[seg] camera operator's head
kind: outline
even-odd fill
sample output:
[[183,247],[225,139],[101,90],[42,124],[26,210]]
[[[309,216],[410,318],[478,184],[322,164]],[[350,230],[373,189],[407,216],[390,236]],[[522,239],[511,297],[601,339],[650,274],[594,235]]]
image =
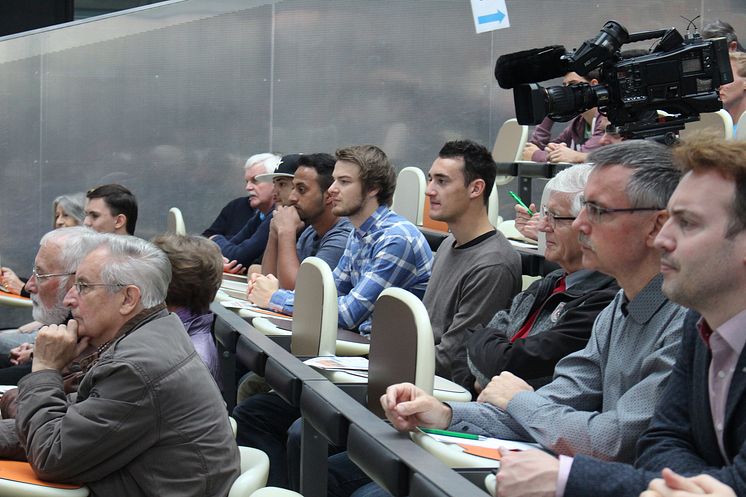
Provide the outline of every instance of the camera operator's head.
[[736,124],[743,113],[746,112],[746,53],[742,52],[730,52],[730,62],[734,81],[720,86],[719,91],[719,95],[724,108],[732,117],[734,124]]
[[702,38],[707,39],[722,37],[726,38],[728,45],[730,51],[746,52],[744,48],[738,40],[733,27],[728,23],[719,19],[718,20],[708,24],[702,29],[701,34]]
[[596,85],[599,84],[600,78],[600,72],[598,68],[589,72],[586,76],[582,76],[575,72],[569,72],[564,75],[563,80],[563,86],[567,86],[585,83],[592,85]]

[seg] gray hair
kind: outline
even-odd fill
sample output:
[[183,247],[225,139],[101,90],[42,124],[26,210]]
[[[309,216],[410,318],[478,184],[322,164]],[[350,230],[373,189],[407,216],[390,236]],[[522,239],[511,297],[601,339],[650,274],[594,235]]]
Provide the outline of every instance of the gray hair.
[[556,193],[565,194],[571,196],[571,204],[570,211],[572,216],[577,216],[582,208],[581,201],[581,196],[584,190],[589,175],[592,169],[591,164],[578,164],[563,170],[547,182],[544,189],[548,196]]
[[[89,228],[81,226],[75,227],[66,227],[54,230],[44,235],[40,242],[40,247],[48,247],[53,246],[58,249],[58,262],[61,267],[58,271],[68,273],[74,273],[83,259],[90,250],[95,247],[95,232]],[[35,293],[30,296],[33,302],[32,314],[34,319],[45,324],[58,324],[64,321],[70,310],[64,305],[64,298],[71,285],[71,280],[75,277],[71,275],[61,276],[54,303],[50,305],[43,304]]]
[[652,208],[665,209],[669,199],[679,182],[682,173],[674,165],[671,149],[658,143],[646,140],[630,140],[620,143],[608,145],[595,150],[589,154],[588,161],[594,163],[594,170],[612,166],[620,166],[634,170],[625,191],[632,207],[637,208]]
[[[108,250],[109,256],[106,264],[101,271],[102,282],[109,285],[133,285],[140,288],[142,307],[149,308],[164,302],[171,278],[171,266],[166,254],[153,244],[149,242],[133,236],[106,234],[98,234],[98,248],[103,247]],[[115,291],[113,286],[110,291]]]
[[269,153],[262,153],[260,154],[255,154],[248,158],[244,166],[244,170],[247,170],[255,165],[259,163],[263,163],[267,174],[274,173],[275,169],[277,168],[281,161],[281,156],[275,154]]
[[56,217],[56,210],[57,206],[60,206],[66,214],[74,218],[80,224],[82,224],[85,216],[84,209],[86,198],[84,193],[81,192],[59,196],[54,200],[53,205],[54,214]]
[[60,249],[62,269],[65,272],[75,272],[83,258],[96,246],[96,233],[90,228],[83,226],[76,226],[74,227],[64,227],[46,233],[41,239],[39,247],[53,245]]
[[732,42],[736,42],[738,51],[744,51],[743,47],[738,40],[736,33],[732,25],[720,19],[719,19],[704,26],[701,31],[701,35],[703,39],[708,39],[720,37],[725,37],[729,46]]

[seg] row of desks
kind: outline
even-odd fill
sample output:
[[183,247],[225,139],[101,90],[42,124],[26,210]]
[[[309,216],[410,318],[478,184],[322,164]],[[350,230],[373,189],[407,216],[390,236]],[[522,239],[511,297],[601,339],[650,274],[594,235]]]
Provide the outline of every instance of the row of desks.
[[237,359],[256,373],[264,376],[270,386],[288,403],[299,408],[304,419],[304,427],[302,436],[301,493],[307,497],[326,496],[326,478],[318,476],[327,474],[327,444],[346,445],[351,459],[394,496],[404,495],[423,497],[485,495],[482,484],[486,471],[457,472],[451,469],[369,411],[358,401],[288,352],[284,347],[257,331],[235,313],[214,302],[212,309],[217,316],[215,330],[223,369],[226,400],[235,399],[235,368]]

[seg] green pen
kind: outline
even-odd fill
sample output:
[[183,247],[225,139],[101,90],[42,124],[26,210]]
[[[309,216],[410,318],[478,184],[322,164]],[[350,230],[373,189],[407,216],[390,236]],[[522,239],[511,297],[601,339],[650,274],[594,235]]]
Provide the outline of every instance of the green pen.
[[422,427],[418,427],[418,429],[425,433],[437,435],[449,436],[453,437],[466,439],[473,440],[483,440],[486,438],[479,435],[456,432],[445,430],[428,428]]
[[529,215],[533,216],[534,212],[525,204],[517,194],[512,191],[507,192],[511,195],[516,202],[527,210]]

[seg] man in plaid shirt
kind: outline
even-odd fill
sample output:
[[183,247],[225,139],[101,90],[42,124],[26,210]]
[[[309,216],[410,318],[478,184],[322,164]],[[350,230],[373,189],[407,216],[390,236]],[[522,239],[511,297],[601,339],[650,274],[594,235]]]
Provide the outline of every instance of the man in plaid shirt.
[[[432,253],[423,235],[413,224],[389,209],[396,184],[396,172],[383,151],[372,145],[360,145],[337,150],[334,180],[328,191],[333,200],[333,213],[337,216],[347,216],[355,228],[351,233],[343,254],[334,272],[335,283],[338,291],[338,321],[340,327],[359,330],[363,335],[371,332],[371,315],[376,299],[385,288],[393,286],[403,288],[422,298],[430,275],[432,264]],[[275,290],[267,276],[256,276],[250,285],[249,300],[260,306],[288,314],[293,312],[294,292],[286,290]]]

